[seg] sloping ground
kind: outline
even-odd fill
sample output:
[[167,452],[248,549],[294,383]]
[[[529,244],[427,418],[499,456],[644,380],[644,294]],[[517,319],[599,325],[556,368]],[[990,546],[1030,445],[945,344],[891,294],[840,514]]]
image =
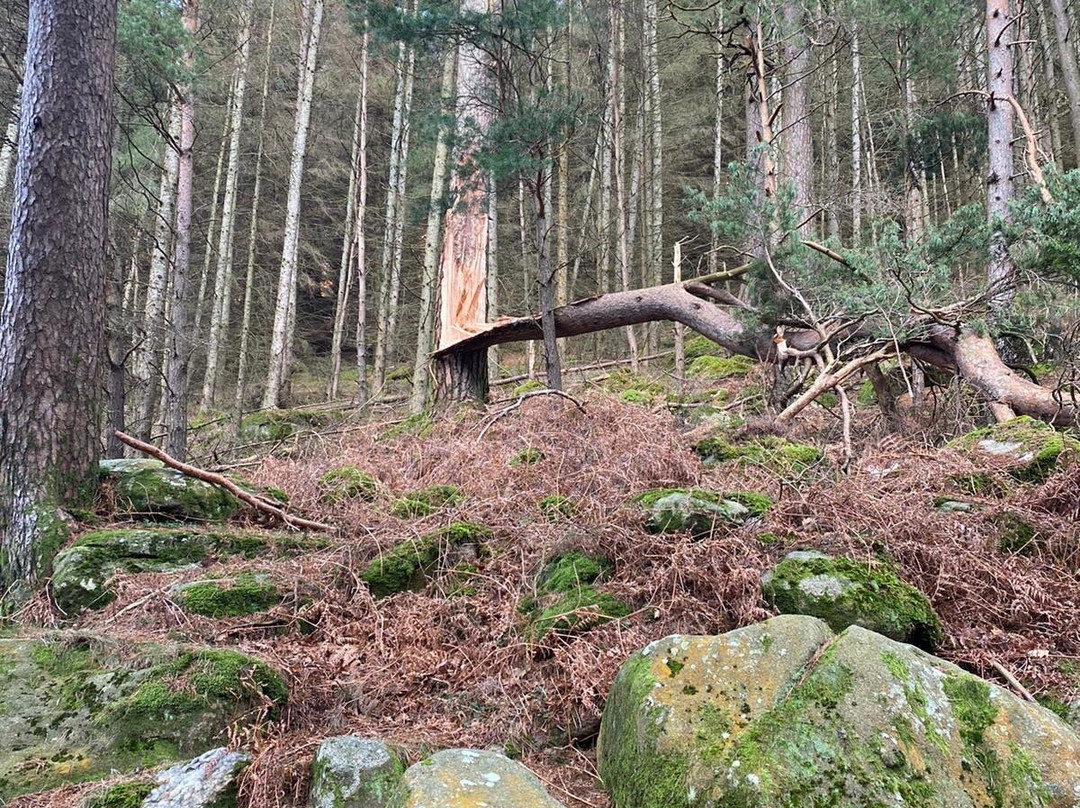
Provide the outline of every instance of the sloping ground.
[[[902,578],[927,593],[946,626],[939,655],[1003,684],[996,662],[1037,693],[1069,700],[1080,685],[1080,558],[1080,463],[1036,486],[1020,484],[995,468],[1007,461],[904,446],[864,452],[852,476],[839,476],[829,462],[785,474],[731,461],[709,469],[698,460],[668,411],[622,403],[612,395],[596,394],[585,398],[586,412],[548,398],[533,398],[502,418],[471,411],[432,427],[428,435],[387,435],[423,424],[369,424],[308,442],[292,457],[273,457],[244,472],[254,484],[288,490],[294,505],[314,518],[341,526],[338,534],[300,554],[239,558],[177,573],[144,573],[119,580],[116,601],[73,622],[76,627],[107,631],[125,639],[195,642],[242,650],[280,669],[289,683],[290,701],[280,721],[237,738],[255,749],[255,761],[244,777],[241,796],[260,808],[304,803],[310,759],[321,738],[351,731],[399,744],[414,761],[429,750],[448,746],[495,747],[520,756],[566,805],[608,805],[597,781],[592,741],[612,678],[624,659],[651,641],[670,634],[717,634],[767,617],[759,576],[791,549],[810,548],[866,560],[892,558]],[[573,635],[552,632],[533,642],[525,615],[545,562],[571,549],[610,560],[612,570],[597,588],[631,605],[630,615]],[[494,533],[481,556],[430,581],[425,589],[375,600],[359,576],[380,551],[461,520],[487,525]],[[650,489],[682,487],[762,492],[777,503],[762,521],[693,541],[689,535],[647,533],[631,497]],[[282,605],[245,617],[209,618],[184,612],[171,595],[176,584],[240,571],[257,574],[286,594]],[[377,498],[324,502],[317,482],[325,472],[354,465],[378,480]],[[405,493],[436,484],[458,485],[464,498],[421,518],[398,518],[393,503]],[[551,518],[539,504],[553,494],[570,499],[574,515]],[[52,625],[60,620],[39,600],[25,618]],[[934,506],[947,498],[973,505],[971,512],[945,513]],[[78,788],[53,794],[53,805],[72,804]],[[980,480],[974,496],[952,480]],[[18,801],[17,805],[48,804],[49,796]],[[1015,540],[1019,522],[1033,528]]]

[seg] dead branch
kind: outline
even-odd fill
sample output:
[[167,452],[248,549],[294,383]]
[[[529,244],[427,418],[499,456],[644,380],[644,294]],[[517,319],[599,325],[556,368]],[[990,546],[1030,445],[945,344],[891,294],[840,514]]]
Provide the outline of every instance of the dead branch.
[[790,422],[801,411],[823,393],[834,388],[861,368],[883,360],[893,355],[890,350],[880,349],[872,353],[854,359],[833,372],[822,372],[818,379],[797,399],[775,418],[781,424]]
[[571,401],[582,413],[586,412],[584,405],[577,399],[562,391],[550,389],[531,391],[519,396],[516,402],[494,414],[480,432],[477,438],[478,441],[482,440],[491,427],[499,420],[511,412],[520,408],[527,399],[540,396],[557,396]]
[[283,509],[258,496],[243,490],[225,476],[194,467],[173,458],[157,447],[137,439],[118,430],[114,434],[117,439],[129,446],[153,457],[185,475],[220,487],[258,511],[269,514],[287,526],[297,530],[332,531],[332,526],[286,513]]

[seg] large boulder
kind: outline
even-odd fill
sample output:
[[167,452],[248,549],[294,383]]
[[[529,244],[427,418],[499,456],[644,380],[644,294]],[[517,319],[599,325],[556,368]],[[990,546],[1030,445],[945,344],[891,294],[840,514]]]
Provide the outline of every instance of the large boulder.
[[141,646],[115,651],[107,638],[90,635],[50,634],[30,639],[0,639],[0,804],[19,795],[189,758],[226,743],[231,722],[247,725],[262,715],[273,714],[288,696],[281,676],[266,664],[233,651],[183,647]]
[[458,564],[473,561],[481,555],[485,543],[491,539],[491,529],[479,524],[459,522],[417,538],[408,539],[379,554],[363,571],[361,578],[375,597],[386,597],[400,592],[423,590],[431,576],[439,572],[453,569]]
[[688,531],[695,538],[706,537],[719,526],[739,525],[751,518],[765,512],[771,503],[766,496],[755,495],[761,499],[750,500],[746,491],[730,495],[699,489],[654,489],[638,495],[633,500],[644,511],[644,527],[648,532],[656,534]]
[[120,528],[92,532],[83,536],[55,557],[52,590],[57,605],[69,616],[88,608],[101,608],[113,600],[116,595],[108,584],[112,578],[120,573],[170,572],[197,566],[212,558],[239,555],[251,557],[265,550],[267,542],[262,536],[189,529],[142,529]]
[[409,768],[404,775],[403,799],[397,804],[404,808],[449,808],[453,806],[483,806],[487,808],[565,808],[545,791],[538,778],[521,764],[493,752],[463,749],[447,749],[439,752]]
[[208,751],[189,761],[175,765],[157,775],[157,785],[147,796],[140,808],[235,808],[239,776],[250,763],[250,756],[242,752],[231,752],[223,747]]
[[953,441],[950,446],[969,455],[975,459],[998,458],[1006,463],[1012,476],[1020,482],[1039,483],[1059,469],[1080,459],[1080,440],[1067,433],[1058,431],[1048,424],[1026,415],[1009,421],[992,425],[969,433]]
[[316,752],[312,765],[312,780],[309,795],[309,808],[385,808],[399,791],[405,768],[398,754],[381,741],[352,735],[329,738],[323,741]]
[[224,489],[185,475],[156,460],[139,460],[122,459],[100,461],[100,472],[112,490],[116,512],[123,516],[158,518],[180,521],[211,522],[225,520],[239,509],[240,501]]
[[927,597],[917,589],[899,578],[890,570],[880,566],[875,567],[843,557],[835,559],[814,551],[794,551],[761,577],[764,597],[779,613],[809,615],[823,619],[835,631],[841,631],[851,625],[858,625],[899,641],[911,643],[931,652],[942,639],[943,628]]
[[598,753],[599,770],[617,808],[793,808],[801,806],[956,808],[1074,808],[1080,804],[1080,739],[1054,714],[920,650],[855,626],[835,636],[823,621],[806,616],[783,616],[717,637],[671,636],[653,643],[630,658],[619,671],[604,711]]

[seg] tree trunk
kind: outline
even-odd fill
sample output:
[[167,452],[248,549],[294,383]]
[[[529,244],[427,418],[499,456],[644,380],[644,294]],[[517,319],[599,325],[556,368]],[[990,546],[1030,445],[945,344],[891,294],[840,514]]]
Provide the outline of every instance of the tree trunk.
[[225,162],[227,149],[230,139],[229,135],[232,118],[231,112],[235,100],[236,80],[234,75],[221,135],[211,201],[210,218],[204,249],[203,261],[195,307],[193,333],[197,335],[202,333],[202,324],[207,288],[209,282],[210,268],[215,253],[214,242],[218,226],[219,208],[218,203],[220,195],[221,181],[225,171]]
[[1009,9],[1009,0],[986,0],[988,63],[988,136],[989,176],[987,182],[987,212],[992,231],[988,277],[991,313],[1001,313],[1014,296],[1015,270],[1008,255],[1003,227],[1009,217],[1014,173],[1012,145],[1014,109],[1010,101],[1013,94],[1013,73],[1012,36],[1009,26],[1012,19]]
[[1074,165],[1080,165],[1080,69],[1074,47],[1069,38],[1071,20],[1067,12],[1065,0],[1049,0],[1054,22],[1059,59],[1065,91],[1068,98],[1070,117],[1074,140]]
[[[496,318],[499,313],[499,271],[498,250],[499,246],[498,231],[498,186],[493,172],[488,172],[487,177],[488,219],[487,282],[487,314],[489,318]],[[490,350],[488,360],[490,382],[496,381],[499,375],[499,361],[498,348],[494,347]]]
[[862,122],[860,89],[862,85],[861,55],[857,22],[852,26],[851,39],[852,61],[851,118],[851,154],[852,194],[851,211],[852,221],[851,243],[857,247],[861,241],[862,219]]
[[[622,51],[625,45],[618,2],[613,0],[609,5],[610,47],[612,55],[609,61],[609,81],[611,89],[610,106],[613,125],[612,147],[613,151],[616,192],[616,235],[618,247],[618,259],[622,289],[627,292],[631,287],[628,244],[625,184],[625,159],[623,145],[623,121],[624,95],[620,73]],[[632,372],[638,372],[638,349],[633,327],[628,325],[625,332]],[[543,306],[542,311],[548,313]]]
[[12,176],[12,169],[16,152],[19,127],[19,110],[21,94],[21,86],[16,94],[10,114],[3,141],[0,145],[0,197],[3,197],[7,190]]
[[367,393],[366,341],[366,280],[367,272],[366,223],[368,168],[368,87],[369,43],[368,20],[364,19],[361,43],[360,66],[360,114],[358,196],[356,204],[356,220],[354,226],[354,247],[352,251],[357,285],[358,310],[355,334],[357,371],[356,399],[363,402]]
[[[193,89],[190,84],[181,88],[181,127],[179,165],[177,188],[176,237],[171,281],[171,318],[168,345],[165,427],[165,452],[180,461],[186,460],[188,371],[191,338],[187,317],[187,291],[190,262],[190,246],[193,200],[193,182],[195,130]],[[193,44],[198,28],[198,0],[183,0],[183,24]],[[194,69],[195,57],[192,44],[185,56],[185,66],[190,75]]]
[[[115,243],[110,241],[109,249],[112,254],[109,258],[110,271],[106,280],[105,297],[107,381],[108,399],[105,437],[107,458],[123,458],[125,449],[123,444],[114,435],[115,430],[125,431],[125,417],[127,337],[123,307],[124,265]],[[137,249],[137,234],[132,241],[133,249]]]
[[276,8],[276,0],[272,0],[268,24],[258,129],[259,133],[249,230],[247,263],[238,364],[238,369],[233,408],[233,434],[239,437],[246,398],[247,372],[250,361],[250,337],[254,292],[259,213],[268,100]]
[[421,281],[418,335],[413,371],[410,412],[416,414],[424,410],[428,402],[430,388],[428,372],[429,359],[434,346],[434,306],[438,283],[439,240],[447,172],[449,127],[445,121],[452,110],[454,89],[454,71],[457,59],[457,48],[449,45],[443,59],[440,90],[440,106],[441,122],[438,130],[431,186],[425,243],[423,274]]
[[99,456],[103,382],[105,262],[108,232],[107,205],[113,130],[112,113],[116,0],[30,0],[16,177],[3,307],[0,313],[0,600],[12,607],[28,596],[36,581],[49,573],[52,557],[67,537],[59,507],[91,498],[96,486],[96,463]]
[[180,107],[174,104],[170,117],[170,127],[165,140],[165,165],[160,185],[157,218],[154,231],[154,242],[141,325],[137,332],[133,366],[135,405],[132,421],[138,438],[149,443],[153,426],[156,383],[162,370],[158,363],[165,334],[165,299],[173,244],[177,180],[179,167]]
[[288,190],[284,240],[272,336],[267,383],[262,403],[264,409],[277,408],[288,374],[288,358],[290,354],[293,329],[289,326],[295,323],[295,304],[299,239],[301,192],[310,121],[318,48],[324,9],[324,0],[314,0],[309,29],[304,36],[306,47],[302,49],[303,63],[298,79],[297,108]]
[[[488,82],[483,52],[473,44],[463,44],[459,51],[456,84],[457,107],[456,111],[457,131],[454,153],[455,170],[451,186],[452,204],[446,215],[441,261],[439,349],[444,350],[482,328],[486,320],[486,268],[488,221],[482,174],[473,160],[492,121],[490,106],[486,103]],[[467,391],[475,398],[486,398],[488,379],[487,356],[483,354],[464,360],[444,356],[436,361],[436,403],[441,405],[456,401]],[[464,0],[461,10],[466,13],[484,13],[484,0]]]
[[[713,160],[713,200],[718,200],[721,193],[724,170],[723,159],[723,105],[725,86],[725,67],[723,50],[718,43],[715,58],[714,122]],[[712,233],[708,263],[709,273],[715,273],[718,267],[720,243],[719,235]],[[716,29],[718,39],[723,29],[723,8],[719,7],[717,13]],[[675,264],[676,269],[680,268],[681,261],[677,260]]]
[[810,50],[801,3],[791,0],[785,0],[784,7],[785,60],[787,65],[782,96],[783,128],[781,143],[783,150],[783,166],[786,178],[793,185],[794,195],[792,205],[799,232],[804,237],[811,236],[813,229],[810,219],[811,193],[814,167],[810,113]]
[[209,341],[200,408],[203,413],[214,407],[220,371],[219,358],[228,327],[232,288],[232,269],[241,140],[250,51],[252,11],[250,6],[242,10],[243,19],[240,35],[236,69],[236,78],[231,109],[229,154],[217,252],[217,262]]
[[[651,112],[651,185],[650,196],[651,208],[649,220],[651,246],[650,259],[652,266],[649,274],[652,285],[660,285],[663,275],[664,249],[663,229],[664,225],[663,198],[663,139],[661,83],[658,50],[658,25],[657,0],[645,0],[645,38],[646,66]],[[656,353],[658,349],[658,331],[654,326],[648,333],[648,353]]]

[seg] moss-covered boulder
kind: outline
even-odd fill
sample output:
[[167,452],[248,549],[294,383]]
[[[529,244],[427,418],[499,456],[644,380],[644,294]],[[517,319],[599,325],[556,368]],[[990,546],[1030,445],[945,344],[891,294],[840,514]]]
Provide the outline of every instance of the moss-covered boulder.
[[454,485],[432,485],[406,494],[392,503],[390,510],[392,514],[401,518],[422,518],[443,507],[455,507],[464,501],[464,497],[459,487]]
[[243,441],[252,443],[285,440],[302,431],[318,430],[332,425],[337,417],[335,413],[312,410],[278,410],[257,411],[247,415],[242,419],[240,436]]
[[430,576],[440,568],[451,569],[463,561],[477,558],[483,551],[483,546],[492,536],[490,529],[482,525],[461,522],[452,524],[440,530],[398,544],[377,556],[360,575],[374,597],[384,597],[404,591],[421,590],[426,586]]
[[[735,495],[730,497],[724,494],[697,489],[654,489],[636,496],[633,501],[644,511],[644,526],[648,532],[656,534],[688,531],[696,538],[706,537],[720,525],[740,525],[756,514]],[[762,502],[754,501],[754,509],[760,509]]]
[[351,735],[330,738],[323,741],[316,752],[312,765],[312,777],[308,804],[310,808],[386,808],[400,791],[405,767],[397,753],[381,741]]
[[167,519],[175,521],[212,522],[225,520],[240,508],[240,501],[222,488],[185,475],[155,460],[105,460],[100,463],[99,470],[113,494],[112,499],[116,512],[123,516]]
[[525,599],[518,609],[527,616],[525,635],[533,641],[539,641],[553,632],[560,635],[579,634],[604,623],[630,614],[633,610],[630,605],[597,588],[596,584],[610,572],[610,563],[606,558],[596,557],[573,551],[557,557],[543,567],[534,584],[535,595]]
[[32,639],[0,639],[0,803],[23,794],[187,758],[227,742],[230,722],[248,725],[262,716],[272,716],[288,696],[281,675],[263,663],[233,651],[178,647],[140,646],[117,654],[105,637],[51,634]]
[[717,637],[672,636],[655,642],[630,658],[618,672],[603,714],[598,753],[599,771],[616,808],[799,808],[806,806],[949,808],[1071,808],[1080,802],[1080,740],[1056,715],[924,652],[853,625],[836,637],[822,621],[804,616],[783,616]]
[[240,775],[250,764],[250,756],[243,752],[231,751],[220,746],[190,760],[168,768],[157,775],[157,784],[142,803],[141,808],[236,808]]
[[703,380],[720,380],[748,375],[753,369],[755,365],[753,360],[744,356],[736,356],[724,357],[712,355],[703,355],[692,360],[687,367],[686,373],[689,378]]
[[1056,471],[1080,459],[1080,440],[1067,433],[1058,431],[1048,424],[1026,416],[974,431],[954,440],[949,446],[977,459],[991,457],[1003,458],[1009,462],[1009,473],[1020,482],[1040,483]]
[[448,749],[440,751],[412,766],[405,772],[403,792],[399,799],[390,804],[395,808],[517,808],[565,808],[545,791],[539,779],[523,765],[500,754],[487,751],[460,749]]
[[783,475],[799,475],[823,460],[824,454],[822,450],[813,446],[792,442],[778,436],[764,436],[745,443],[732,443],[722,436],[716,436],[700,441],[692,447],[694,451],[707,467],[729,462],[759,465]]
[[762,589],[766,600],[781,613],[807,615],[821,618],[835,631],[841,631],[851,625],[858,625],[899,641],[911,643],[932,651],[942,639],[943,627],[926,596],[896,576],[894,572],[881,566],[872,568],[863,563],[846,558],[832,558],[816,552],[795,551],[762,576]]
[[690,362],[704,356],[712,356],[719,357],[725,355],[726,351],[718,344],[704,336],[696,335],[684,341],[684,357],[686,361]]
[[240,533],[204,532],[191,529],[134,529],[124,528],[98,531],[86,534],[56,556],[53,567],[52,589],[54,600],[63,612],[71,616],[87,608],[99,608],[111,602],[115,596],[108,583],[115,575],[149,572],[170,572],[192,567],[216,557],[240,555],[252,557],[266,550],[267,544],[265,537]]
[[367,501],[375,500],[378,490],[377,480],[371,475],[354,466],[343,466],[328,471],[321,476],[317,482],[321,501],[331,504],[336,504],[344,501],[358,498]]
[[283,595],[265,574],[245,573],[234,577],[200,580],[177,585],[170,589],[170,598],[186,612],[214,618],[239,617],[264,611],[282,603]]

